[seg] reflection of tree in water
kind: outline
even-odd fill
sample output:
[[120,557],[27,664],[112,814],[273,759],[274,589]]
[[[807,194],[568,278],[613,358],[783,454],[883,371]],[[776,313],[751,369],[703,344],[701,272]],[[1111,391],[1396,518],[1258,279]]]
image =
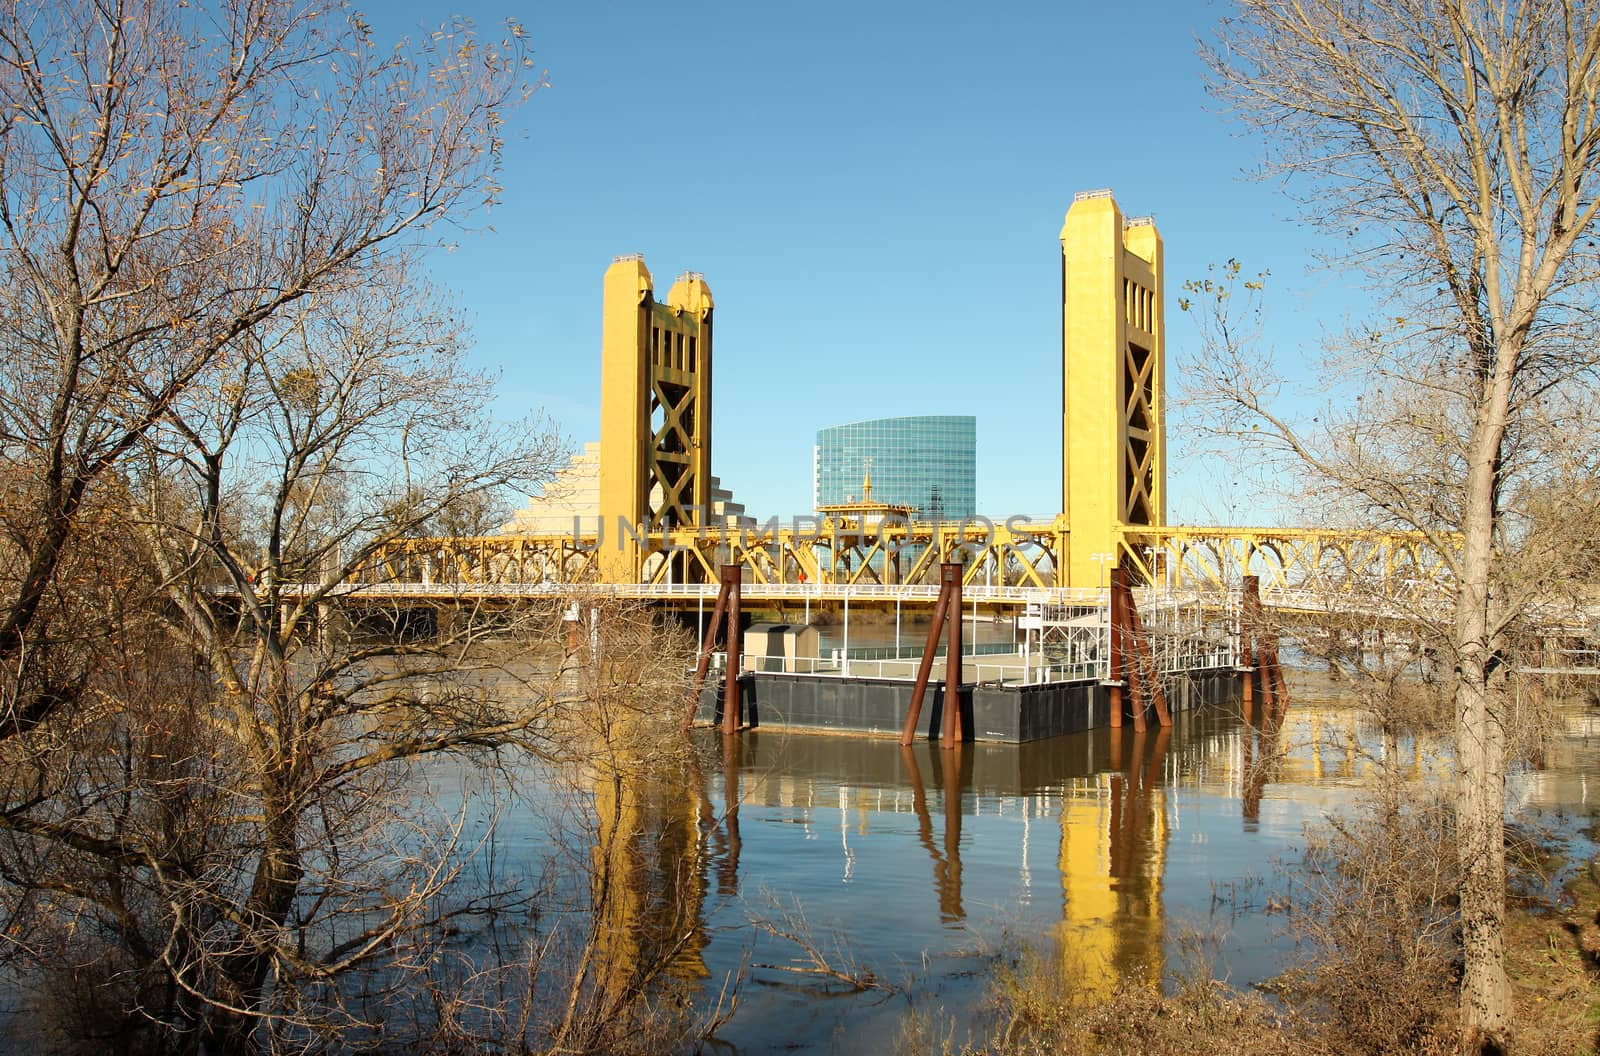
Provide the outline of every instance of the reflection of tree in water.
[[[1061,953],[1068,976],[1078,978],[1085,996],[1108,995],[1122,979],[1159,983],[1164,966],[1162,893],[1161,888],[1168,838],[1163,781],[1164,760],[1172,731],[1161,726],[1154,731],[1126,734],[1119,728],[1108,729],[1110,779],[1090,779],[1066,790],[1061,817],[1060,865],[1064,895]],[[1125,739],[1129,742],[1125,766],[1122,759]]]
[[942,921],[949,923],[962,921],[966,916],[962,902],[962,866],[960,854],[962,795],[971,782],[972,759],[959,746],[938,750],[943,786],[944,831],[942,852],[934,843],[932,819],[928,806],[926,792],[914,746],[901,747],[901,756],[912,792],[913,808],[918,820],[918,838],[932,860],[935,886]]

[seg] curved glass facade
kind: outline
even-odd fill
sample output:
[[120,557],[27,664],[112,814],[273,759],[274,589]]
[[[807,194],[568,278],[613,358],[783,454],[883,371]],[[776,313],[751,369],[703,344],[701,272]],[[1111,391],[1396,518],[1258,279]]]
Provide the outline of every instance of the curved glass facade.
[[960,519],[976,514],[976,419],[972,416],[916,416],[867,420],[819,430],[815,447],[814,502],[819,506],[861,501],[864,476],[870,467],[873,501],[916,507],[918,519]]

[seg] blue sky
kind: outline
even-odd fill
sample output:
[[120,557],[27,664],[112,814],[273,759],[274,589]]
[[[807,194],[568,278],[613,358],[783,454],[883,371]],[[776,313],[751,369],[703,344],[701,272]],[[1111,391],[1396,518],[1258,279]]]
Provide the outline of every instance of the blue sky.
[[[439,279],[456,289],[475,325],[477,362],[502,371],[502,412],[548,411],[574,443],[597,438],[601,277],[614,254],[643,252],[662,292],[681,270],[703,271],[717,300],[714,469],[755,514],[788,516],[810,510],[812,445],[818,428],[871,416],[962,413],[978,416],[978,506],[990,514],[1054,513],[1060,502],[1059,228],[1075,191],[1110,186],[1127,214],[1154,213],[1168,250],[1169,374],[1179,373],[1194,334],[1174,303],[1181,281],[1230,256],[1274,273],[1271,306],[1278,342],[1292,360],[1357,303],[1339,275],[1313,268],[1313,243],[1278,186],[1245,178],[1259,151],[1205,95],[1196,44],[1226,12],[1227,4],[1154,0],[1133,8],[1081,3],[674,3],[568,0],[511,6],[474,2],[459,10],[489,31],[513,14],[526,28],[551,84],[514,117],[502,206],[436,265]],[[1237,468],[1195,455],[1198,436],[1180,414],[1169,419],[1171,520],[1259,522]],[[399,3],[371,13],[380,34],[399,34],[447,13],[430,5]]]

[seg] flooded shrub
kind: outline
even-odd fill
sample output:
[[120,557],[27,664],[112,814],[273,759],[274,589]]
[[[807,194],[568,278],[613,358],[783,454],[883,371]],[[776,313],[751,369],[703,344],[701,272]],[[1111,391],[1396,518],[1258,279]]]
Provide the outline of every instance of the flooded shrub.
[[1458,886],[1453,813],[1439,797],[1415,798],[1417,790],[1384,780],[1357,814],[1334,817],[1309,833],[1306,852],[1286,878],[1290,888],[1289,927],[1301,953],[1299,965],[1272,982],[1270,989],[1305,1015],[1329,1049],[1351,1053],[1445,1052],[1454,1050],[1455,989],[1459,960],[1456,893]]
[[1141,981],[1123,981],[1108,992],[1096,982],[1104,973],[1088,971],[1080,956],[1067,947],[1048,952],[1026,946],[1003,959],[992,988],[993,1028],[982,1043],[957,1048],[951,1040],[955,1032],[925,1016],[910,1016],[902,1036],[902,1052],[996,1056],[1064,1056],[1135,1053],[1151,1056],[1281,1056],[1312,1051],[1298,1046],[1290,1017],[1257,995],[1238,992],[1216,980],[1198,964],[1183,972],[1184,982],[1175,993],[1166,993],[1159,985]]
[[110,946],[91,952],[86,942],[70,955],[65,943],[61,943],[62,963],[34,978],[26,998],[33,1038],[41,1051],[71,1056],[155,1056],[164,1049],[152,1019],[139,1009],[159,1007],[159,980]]

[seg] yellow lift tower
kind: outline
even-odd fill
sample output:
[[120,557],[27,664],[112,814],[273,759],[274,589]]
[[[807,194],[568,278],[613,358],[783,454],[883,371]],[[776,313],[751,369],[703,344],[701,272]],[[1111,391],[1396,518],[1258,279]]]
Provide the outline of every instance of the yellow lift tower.
[[1077,193],[1061,230],[1063,330],[1062,513],[1069,527],[1065,555],[1057,553],[1057,584],[1103,588],[1127,527],[1161,527],[1166,523],[1163,269],[1162,242],[1152,218],[1124,218],[1109,189]]
[[602,339],[601,461],[599,495],[601,572],[606,583],[640,582],[642,567],[641,537],[652,531],[703,527],[711,513],[712,319],[714,306],[710,288],[699,273],[684,273],[673,283],[664,305],[655,300],[652,277],[640,255],[616,257],[605,274]]

